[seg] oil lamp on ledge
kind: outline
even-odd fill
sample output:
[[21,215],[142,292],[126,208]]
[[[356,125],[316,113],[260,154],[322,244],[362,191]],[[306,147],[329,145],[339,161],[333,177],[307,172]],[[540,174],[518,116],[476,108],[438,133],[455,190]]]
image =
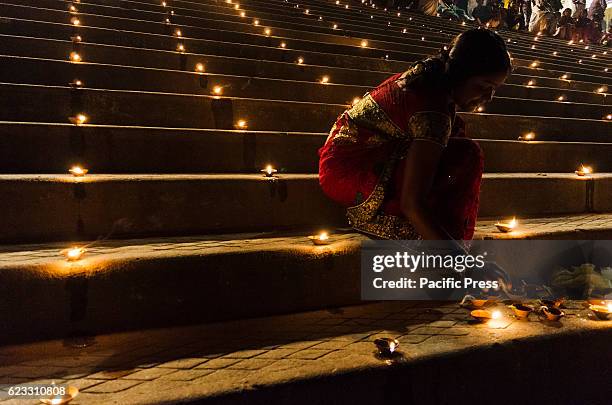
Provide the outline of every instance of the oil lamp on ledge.
[[535,134],[534,132],[530,132],[520,136],[518,138],[519,141],[531,141],[535,139]]
[[274,175],[277,171],[278,170],[274,169],[272,165],[267,165],[264,169],[260,170],[264,175],[266,177],[274,177]]
[[518,224],[518,222],[515,217],[510,221],[508,222],[499,222],[495,223],[495,225],[501,233],[506,233],[510,232],[515,229]]
[[330,243],[329,240],[329,236],[327,232],[323,231],[317,235],[313,235],[309,236],[309,238],[315,246],[316,245],[327,245]]
[[69,171],[74,177],[81,177],[85,176],[88,172],[89,170],[77,165],[70,168]]
[[80,260],[85,253],[86,251],[87,250],[83,247],[76,247],[76,246],[64,250],[60,252],[65,256],[66,260],[72,262]]
[[79,79],[74,79],[71,83],[70,81],[70,86],[73,88],[82,88],[83,86],[83,82]]
[[81,113],[74,116],[69,117],[69,121],[73,124],[78,126],[84,124],[88,119],[89,118],[85,115]]
[[584,166],[582,163],[579,168],[575,171],[575,174],[581,177],[588,175],[592,173],[592,168],[589,166]]

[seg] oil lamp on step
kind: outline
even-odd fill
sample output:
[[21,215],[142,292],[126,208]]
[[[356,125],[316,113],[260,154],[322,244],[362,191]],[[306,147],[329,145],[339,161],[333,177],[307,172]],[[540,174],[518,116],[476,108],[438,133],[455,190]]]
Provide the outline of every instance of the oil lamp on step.
[[316,245],[328,245],[329,243],[329,236],[327,232],[323,231],[317,235],[313,235],[309,236],[309,238],[315,246]]
[[495,225],[498,229],[500,232],[507,233],[515,229],[518,224],[518,222],[514,216],[511,221],[507,222],[499,222],[495,223]]
[[529,132],[524,135],[518,137],[518,140],[521,141],[531,141],[535,139],[535,133],[533,132]]
[[75,116],[69,117],[69,121],[75,125],[81,125],[85,123],[88,119],[89,118],[85,115],[81,113],[76,115]]
[[70,168],[69,171],[74,177],[81,177],[85,176],[88,172],[90,170],[86,169],[82,168],[82,167],[77,165]]
[[86,250],[85,248],[81,247],[75,247],[77,246],[63,250],[61,253],[63,254],[67,261],[76,261],[80,260],[83,255],[85,254]]
[[579,165],[581,166],[574,172],[579,176],[585,176],[592,173],[592,169],[590,166],[586,166],[583,164]]
[[261,171],[265,177],[274,177],[274,175],[277,171],[278,170],[274,169],[272,165],[268,165],[263,169]]

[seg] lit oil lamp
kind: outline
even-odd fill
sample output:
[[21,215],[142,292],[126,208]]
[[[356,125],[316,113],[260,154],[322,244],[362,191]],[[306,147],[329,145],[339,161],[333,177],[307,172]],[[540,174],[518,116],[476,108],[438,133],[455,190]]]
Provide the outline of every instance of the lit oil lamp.
[[502,316],[501,312],[498,310],[491,311],[487,310],[477,309],[479,310],[475,310],[471,311],[470,315],[476,320],[480,322],[486,322],[490,320],[497,320],[501,318]]
[[247,129],[247,122],[245,120],[241,119],[239,120],[238,120],[236,124],[236,128],[241,129]]
[[241,5],[238,4],[234,5],[234,8],[237,10],[241,9],[240,8],[240,6]]
[[506,233],[510,232],[515,229],[518,224],[518,222],[515,217],[509,222],[499,222],[495,223],[495,225],[498,229],[501,232]]
[[166,7],[167,5],[166,1],[162,1],[161,3],[162,7]]
[[181,36],[182,38],[182,31],[180,29],[176,29],[174,32],[174,34],[175,36],[180,38]]
[[72,51],[69,56],[71,62],[77,63],[82,61],[82,58],[79,53]]
[[271,35],[271,29],[267,28],[264,30],[264,34],[267,36]]
[[80,18],[74,17],[72,19],[71,17],[71,21],[70,19],[72,25],[76,26],[80,26],[81,24],[80,20],[78,19]]
[[285,42],[281,42],[280,45],[281,48],[285,49],[287,45],[286,44]]
[[596,93],[600,94],[605,92],[606,90],[606,88],[605,87],[601,87],[597,89],[596,88]]
[[243,10],[240,14],[240,16],[244,18],[245,16],[246,18],[246,14]]
[[605,116],[605,119],[608,120],[612,120],[612,114],[609,114]]
[[205,71],[205,67],[204,64],[200,63],[197,63],[195,66],[195,72],[199,73],[203,73]]
[[338,28],[338,25],[337,24],[333,24],[333,26],[332,26],[334,30]]
[[74,79],[71,83],[70,81],[70,86],[73,88],[79,88],[83,87],[83,82],[79,79]]
[[531,141],[535,139],[535,134],[534,132],[530,132],[518,137],[518,140],[523,141]]
[[356,97],[352,100],[351,105],[352,106],[353,106],[357,104],[361,99],[360,97]]
[[329,76],[323,76],[320,81],[321,84],[328,84],[330,79]]
[[85,176],[88,172],[90,170],[80,167],[82,166],[74,166],[70,168],[69,171],[74,177],[81,177]]
[[560,101],[565,101],[565,96],[562,95],[558,97],[557,100]]
[[253,22],[254,25],[257,26],[261,23],[260,22],[258,19],[255,19]]
[[362,46],[360,47],[367,47],[368,45],[368,41],[364,40],[362,40],[360,45]]
[[270,165],[267,165],[264,169],[260,170],[264,175],[266,177],[274,177],[274,174],[277,173],[277,170],[272,167],[274,166]]
[[300,65],[304,63],[304,58],[302,57],[298,57],[297,61],[297,65],[298,64]]
[[328,233],[323,231],[324,232],[321,232],[317,235],[313,235],[309,236],[309,238],[315,246],[316,245],[327,245],[331,242],[329,242],[329,237]]
[[69,117],[69,121],[75,125],[81,125],[85,123],[88,119],[89,118],[85,115],[81,113],[74,116]]
[[589,308],[595,315],[598,319],[603,320],[607,320],[609,319],[611,314],[612,314],[612,304],[608,304],[606,305],[591,305]]
[[482,112],[484,111],[484,107],[482,106],[478,106],[476,110],[478,112]]
[[67,249],[66,249],[61,252],[63,254],[67,261],[77,261],[81,259],[84,254],[85,254],[86,250],[84,247],[72,247]]
[[380,355],[385,356],[392,356],[394,352],[395,352],[399,345],[399,341],[397,339],[389,338],[379,338],[374,341],[374,345],[375,344],[378,350]]
[[563,80],[567,80],[569,79],[569,75],[568,74],[564,74],[559,78]]
[[40,398],[40,402],[47,405],[62,405],[66,404],[70,402],[78,395],[79,391],[77,387],[72,386],[68,386],[66,389],[65,394],[61,395],[57,395],[47,398]]
[[592,173],[592,168],[589,166],[584,166],[582,163],[579,168],[575,171],[575,174],[579,176],[585,176]]
[[178,44],[177,47],[177,52],[182,53],[186,52],[185,51],[185,46],[182,44]]
[[527,86],[534,86],[536,83],[536,81],[532,79],[527,82]]
[[82,37],[79,35],[74,35],[76,36],[71,36],[70,38],[72,42],[77,43],[83,42],[82,41]]
[[216,85],[218,86],[214,86],[212,90],[213,94],[217,95],[221,95],[223,92],[223,88],[224,87]]
[[77,13],[78,11],[76,7],[77,6],[71,5],[70,4],[69,9],[70,13]]

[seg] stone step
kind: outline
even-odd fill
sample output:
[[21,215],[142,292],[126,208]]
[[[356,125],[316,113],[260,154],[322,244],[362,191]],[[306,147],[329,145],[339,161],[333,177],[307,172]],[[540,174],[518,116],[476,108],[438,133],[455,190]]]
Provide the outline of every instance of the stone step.
[[[0,241],[8,243],[52,240],[136,237],[152,235],[169,236],[231,232],[280,230],[304,227],[337,226],[346,224],[344,209],[327,198],[320,189],[317,174],[281,174],[271,179],[259,174],[238,174],[112,175],[90,174],[83,178],[76,178],[69,175],[7,175],[0,175],[1,200],[0,207],[6,218],[0,225]],[[612,211],[611,187],[612,175],[603,173],[582,177],[567,173],[490,173],[483,176],[479,216],[521,216]]]
[[[173,9],[175,15],[171,17],[174,25],[184,27],[183,31],[188,30],[190,26],[200,27],[204,22],[207,26],[213,27],[217,25],[224,28],[229,24],[238,24],[249,32],[255,32],[260,33],[263,28],[254,27],[249,24],[252,18],[241,18],[236,10],[228,8],[226,3],[218,7],[202,5],[198,8],[213,7],[215,11],[199,11],[188,9]],[[331,29],[328,22],[313,25],[312,19],[305,19],[300,15],[298,22],[293,22],[292,14],[268,14],[257,11],[256,16],[269,27],[274,27],[274,37],[291,38],[295,31],[299,31],[301,39],[320,40],[315,31],[322,31],[324,40],[331,34],[337,34],[336,30]],[[142,3],[134,6],[128,2],[123,2],[114,7],[89,4],[82,4],[79,8],[79,15],[101,15],[159,22],[165,18],[162,7],[158,5],[149,5],[148,10],[141,10]],[[607,66],[606,59],[611,59],[606,55],[599,55],[599,59],[592,57],[592,52],[585,50],[577,53],[566,51],[562,48],[555,48],[558,54],[552,55],[553,51],[541,53],[549,50],[543,42],[538,40],[537,45],[545,47],[538,53],[518,41],[517,45],[510,43],[511,50],[519,56],[526,52],[529,58],[540,56],[552,63],[569,63],[574,64],[579,58],[583,59],[584,66],[591,64],[600,68]],[[395,42],[398,34],[390,35],[388,26],[380,24],[378,29],[374,28],[374,32],[354,32],[367,30],[371,22],[366,20],[352,26],[343,24],[345,36],[362,36],[371,41],[369,48],[385,47],[387,42]],[[66,12],[66,2],[54,0],[45,0],[41,3],[30,0],[25,4],[43,7]],[[435,32],[428,34],[428,39],[439,42],[434,46],[439,49],[443,44],[448,42],[451,34]],[[407,40],[413,43],[421,43],[423,32],[401,35]],[[384,43],[377,44],[376,38],[380,38]],[[158,8],[157,12],[151,11],[152,6]],[[354,44],[355,39],[351,39],[349,44]],[[323,24],[327,27],[317,27]]]
[[[331,36],[328,42],[317,41],[294,38],[287,41],[287,48],[304,51],[318,51],[357,56],[367,55],[371,57],[382,58],[388,57],[393,60],[414,60],[414,53],[421,55],[435,53],[443,44],[439,44],[427,49],[427,41],[421,41],[424,45],[402,44],[387,41],[382,49],[363,48],[360,46],[361,40],[345,39],[343,37]],[[24,7],[16,5],[0,5],[0,10],[9,17],[20,19],[38,19],[56,24],[44,24],[14,20],[10,26],[5,28],[3,32],[18,35],[30,35],[63,39],[70,36],[65,31],[75,32],[75,28],[66,23],[70,20],[70,14],[62,11],[46,10]],[[227,23],[223,23],[223,29],[190,27],[191,36],[180,40],[189,52],[197,50],[199,40],[190,38],[221,40],[231,42],[238,42],[250,45],[273,46],[278,47],[282,39],[267,37],[261,33],[261,29],[247,24],[245,28],[248,32],[228,31]],[[116,32],[117,24],[123,29],[127,31],[124,39],[115,39],[122,41],[135,40],[133,31],[142,31],[157,35],[166,35],[164,39],[169,43],[167,49],[176,49],[177,39],[166,34],[172,34],[174,27],[157,22],[137,21],[92,15],[87,17],[89,22],[84,21],[77,31],[89,40],[93,40],[87,29],[92,26],[110,29]],[[565,65],[552,56],[548,62],[546,57],[539,55],[539,69],[567,70],[576,74],[591,75],[596,81],[610,85],[612,81],[603,70],[605,65],[600,65],[597,59],[583,59],[580,65],[573,61]],[[518,66],[529,66],[534,60],[534,55],[521,55],[519,51],[515,56],[515,61]],[[51,33],[54,29],[65,32],[61,35]],[[39,30],[34,29],[33,25],[38,26]]]
[[[167,93],[121,90],[73,89],[68,86],[43,86],[0,83],[0,121],[64,123],[72,116],[82,113],[88,116],[88,123],[110,125],[175,127],[230,129],[235,128],[238,120],[246,120],[250,129],[264,131],[327,132],[337,117],[346,109],[348,105],[250,98],[242,98],[242,88],[227,87],[228,83],[211,80],[206,83],[208,92],[212,93],[217,86],[223,89],[223,97],[212,95],[187,95],[179,93]],[[582,104],[495,97],[493,101],[485,107],[488,114],[530,115],[534,110],[543,116],[603,119],[610,113],[610,106],[590,104]],[[49,105],[48,99],[54,99],[53,105]],[[321,86],[337,86],[331,84]]]
[[[595,321],[583,301],[567,301],[566,318],[552,326],[538,321],[525,322],[513,319],[509,308],[497,305],[504,319],[484,325],[471,325],[469,313],[455,302],[379,302],[285,315],[190,326],[71,338],[0,347],[0,356],[6,361],[3,370],[7,382],[48,383],[50,375],[57,383],[77,387],[79,393],[75,402],[96,405],[114,403],[190,403],[224,405],[264,404],[295,405],[329,404],[381,404],[402,403],[429,405],[434,397],[440,403],[477,403],[488,397],[500,405],[539,403],[604,405],[612,393],[608,381],[610,366],[604,360],[594,368],[591,359],[612,357],[609,341],[612,336],[611,321]],[[375,340],[382,337],[397,338],[400,343],[395,358],[390,360],[376,356]],[[559,388],[559,370],[563,370],[563,378],[572,381],[572,390]],[[500,392],[501,380],[505,386],[521,387],[508,394]],[[572,354],[572,366],[568,367],[567,352]]]
[[[204,64],[206,73],[211,73],[303,81],[318,81],[325,75],[329,76],[334,83],[375,87],[392,74],[388,66],[382,66],[379,60],[355,57],[355,63],[363,62],[366,67],[370,65],[374,68],[384,68],[384,71],[342,68],[328,65],[328,61],[339,56],[312,52],[307,54],[255,46],[248,55],[244,47],[237,47],[234,53],[230,50],[237,45],[212,41],[206,45],[208,54],[187,53],[178,57],[174,51],[166,50],[103,45],[83,42],[79,44],[79,52],[85,62],[79,66],[86,66],[90,63],[109,65],[150,68],[194,72],[198,63]],[[561,79],[562,74],[557,77],[548,77],[540,75],[544,71],[524,68],[519,68],[507,79],[507,84],[521,85],[525,87],[519,93],[528,93],[532,96],[540,91],[553,92],[550,88],[559,90],[561,94],[555,94],[555,98],[561,95],[573,97],[574,91],[582,91],[573,101],[610,104],[609,98],[597,91],[603,86],[597,83],[578,81],[574,76],[568,75],[568,80]],[[31,58],[52,59],[66,61],[73,50],[73,44],[69,41],[13,36],[1,36],[0,47],[0,54],[5,55],[6,62],[10,63],[9,55]],[[392,65],[399,72],[409,67],[409,63]],[[41,74],[33,75],[24,68],[21,77],[28,75],[30,81]],[[6,69],[6,76],[16,77],[17,71]],[[19,58],[12,63],[25,64],[27,60]],[[300,57],[304,60],[303,64],[296,63]],[[219,56],[218,54],[235,55],[239,56]],[[505,91],[505,85],[499,91]]]
[[[295,133],[207,130],[171,129],[144,127],[91,126],[76,128],[70,124],[45,124],[0,122],[0,173],[10,174],[39,173],[64,173],[74,164],[82,164],[96,173],[254,173],[271,163],[285,173],[318,173],[317,150],[324,144],[327,133]],[[612,172],[612,163],[609,158],[612,153],[612,143],[591,143],[584,140],[581,135],[574,137],[581,142],[532,141],[528,142],[478,139],[484,153],[486,172],[572,172],[582,163],[590,165],[597,172]]]
[[[360,303],[360,243],[368,238],[361,235],[339,230],[330,236],[331,245],[314,247],[305,234],[248,234],[133,240],[101,240],[88,244],[84,256],[76,262],[66,262],[61,250],[75,245],[68,243],[5,246],[0,248],[0,289],[5,307],[0,322],[4,333],[0,337],[0,343],[68,336],[75,332],[94,334],[112,331],[272,315]],[[604,239],[612,237],[612,214],[589,214],[574,216],[521,219],[519,229],[503,237],[542,239]],[[476,238],[499,237],[499,232],[491,231],[493,221],[481,221]]]
[[[166,70],[107,64],[82,63],[76,68],[67,60],[54,60],[0,55],[0,62],[6,67],[0,73],[0,83],[31,84],[51,86],[64,86],[78,77],[88,88],[101,89],[142,90],[147,91],[190,94],[210,94],[207,83],[212,81],[223,83],[229,87],[239,89],[242,97],[256,98],[264,93],[267,98],[273,99],[343,104],[350,104],[355,98],[360,97],[372,88],[369,84],[371,80],[360,83],[353,79],[351,85],[339,83],[334,76],[334,86],[321,86],[318,80],[325,75],[325,70],[313,72],[307,81],[283,80],[276,78],[264,78],[242,75],[215,74],[209,71],[201,74],[194,71]],[[521,84],[507,84],[495,91],[498,97],[553,101],[558,101],[561,96],[563,105],[570,103],[605,104],[612,114],[612,98],[603,96],[593,91],[581,91],[541,87],[534,87],[542,83],[534,83],[532,87]],[[526,78],[517,77],[515,81]],[[221,67],[220,71],[227,70]],[[185,61],[188,66],[190,61]]]

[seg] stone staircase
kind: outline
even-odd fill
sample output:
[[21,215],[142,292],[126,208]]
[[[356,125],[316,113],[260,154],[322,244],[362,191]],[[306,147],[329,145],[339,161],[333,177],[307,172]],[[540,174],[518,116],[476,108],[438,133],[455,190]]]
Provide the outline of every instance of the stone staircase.
[[[397,10],[384,11],[359,2],[309,1],[170,1],[165,5],[153,0],[1,0],[0,13],[0,210],[4,213],[0,228],[0,295],[4,297],[1,322],[4,343],[90,333],[281,314],[359,303],[359,242],[365,238],[348,230],[343,210],[325,198],[317,185],[317,152],[334,120],[351,102],[390,75],[407,68],[413,61],[436,52],[466,26],[445,20]],[[612,57],[604,48],[502,31],[518,68],[482,113],[462,113],[470,136],[480,142],[486,155],[478,238],[609,238],[612,234],[612,116],[610,61]],[[519,230],[505,236],[494,231],[493,220],[515,215],[523,222]],[[306,236],[323,229],[332,231],[331,246],[313,247]],[[73,244],[89,249],[81,261],[67,263],[60,252]],[[581,162],[594,167],[596,174],[580,179],[573,172]],[[91,171],[78,180],[66,172],[76,163]],[[269,163],[279,170],[275,180],[265,179],[259,171]],[[79,113],[88,116],[83,126],[68,121]],[[536,140],[524,143],[516,138],[533,131]]]

